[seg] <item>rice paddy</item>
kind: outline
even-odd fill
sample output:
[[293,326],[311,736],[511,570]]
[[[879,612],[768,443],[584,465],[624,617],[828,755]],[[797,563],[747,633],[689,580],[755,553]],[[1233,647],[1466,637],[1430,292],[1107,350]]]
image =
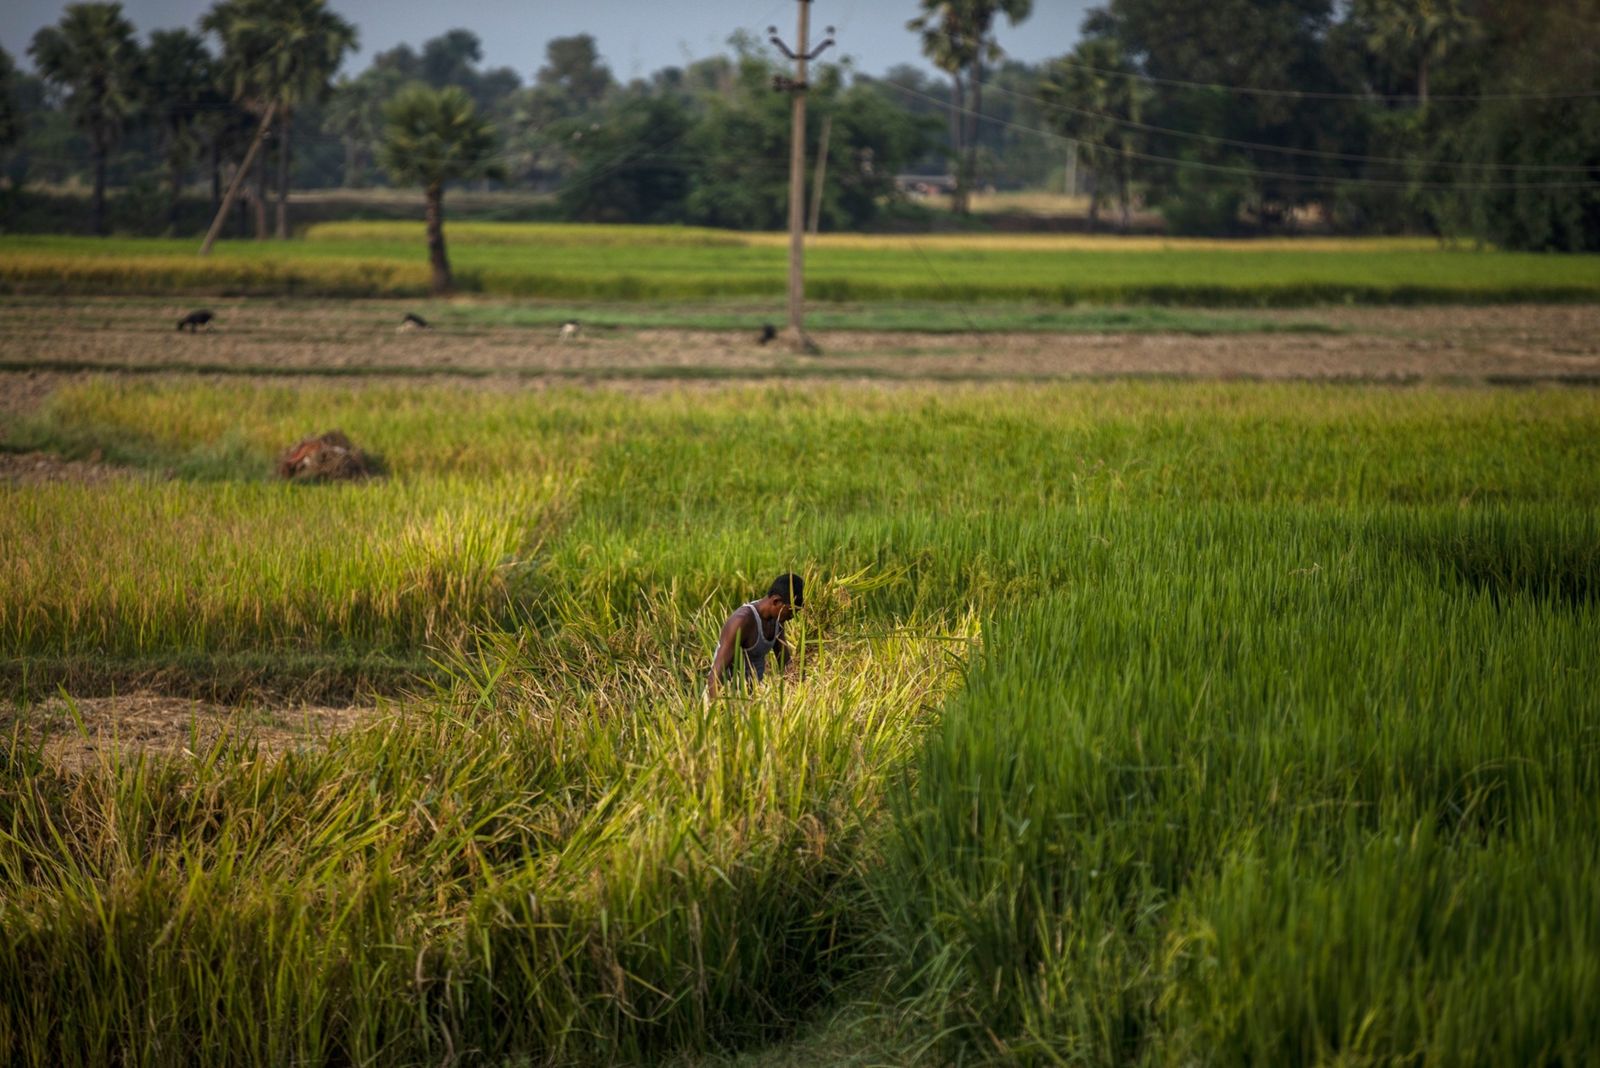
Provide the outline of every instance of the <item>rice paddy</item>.
[[[1072,235],[823,235],[808,242],[807,294],[817,301],[1035,302],[1056,305],[1129,303],[1192,306],[1296,306],[1324,303],[1478,303],[1594,301],[1600,293],[1600,265],[1593,256],[1559,256],[1454,247],[1413,239],[1318,239],[1225,243],[1198,239],[1089,237]],[[10,292],[231,293],[342,296],[416,296],[428,292],[421,223],[320,223],[295,242],[223,242],[209,259],[197,258],[193,241],[8,236],[0,239],[0,289]],[[447,223],[447,239],[461,292],[551,300],[657,301],[782,297],[788,264],[782,234],[745,234],[697,228],[516,223]]]
[[[6,446],[100,458],[126,479],[0,488],[0,652],[14,704],[0,774],[0,1057],[12,1064],[331,1063],[697,1063],[798,1041],[796,1057],[822,1063],[839,1049],[806,1024],[861,1036],[852,1053],[888,1063],[1583,1064],[1600,1045],[1600,836],[1600,395],[1580,389],[1134,381],[875,387],[814,384],[499,393],[446,386],[87,380],[67,385],[8,431]],[[242,727],[170,759],[121,745],[76,771],[48,760],[39,737],[75,727],[40,698],[121,689],[153,676],[279,692],[359,692],[376,710],[356,727],[270,755]],[[705,702],[700,679],[725,614],[789,568],[809,577],[795,671],[754,694]],[[281,486],[267,477],[278,447],[332,425],[384,457],[389,478],[351,486]]]

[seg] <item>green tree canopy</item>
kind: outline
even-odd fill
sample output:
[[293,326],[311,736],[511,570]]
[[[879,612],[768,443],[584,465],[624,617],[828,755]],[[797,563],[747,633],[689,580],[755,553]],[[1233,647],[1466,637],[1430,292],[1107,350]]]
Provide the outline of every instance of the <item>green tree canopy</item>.
[[1503,247],[1558,252],[1600,252],[1600,49],[1577,45],[1575,33],[1600,24],[1600,0],[1554,0],[1537,5],[1484,5],[1480,35],[1472,42],[1466,60],[1450,69],[1470,73],[1467,82],[1446,82],[1447,92],[1475,92],[1482,98],[1463,110],[1462,101],[1429,109],[1429,122],[1439,155],[1476,165],[1477,169],[1458,180],[1451,214],[1479,238]]
[[1351,17],[1364,25],[1368,43],[1375,52],[1402,69],[1415,72],[1415,92],[1420,107],[1426,107],[1429,95],[1430,69],[1453,54],[1459,47],[1472,41],[1479,32],[1479,22],[1468,12],[1469,0],[1356,0]]
[[0,47],[0,151],[8,149],[21,138],[22,128],[16,96],[17,72],[12,58],[4,49]]
[[921,0],[921,13],[906,25],[919,34],[923,51],[936,66],[950,74],[952,81],[951,148],[958,161],[955,206],[958,213],[967,211],[967,200],[975,175],[979,116],[982,111],[983,63],[998,61],[1003,54],[992,34],[995,17],[1003,13],[1014,26],[1031,15],[1032,0]]
[[575,109],[581,110],[598,102],[615,84],[610,69],[601,62],[594,38],[589,33],[551,39],[546,46],[546,63],[537,71],[536,84],[541,88],[553,90],[572,103]]
[[1143,153],[1154,158],[1134,167],[1152,201],[1168,206],[1170,221],[1182,216],[1186,224],[1231,230],[1236,221],[1226,204],[1246,202],[1260,227],[1289,218],[1298,206],[1327,200],[1339,178],[1360,176],[1340,158],[1360,131],[1352,116],[1363,107],[1329,64],[1328,42],[1335,15],[1333,0],[1139,0],[1112,0],[1085,19],[1086,38],[1116,41],[1124,66],[1110,67],[1112,77],[1127,81],[1126,71],[1159,79],[1141,110]]
[[[753,53],[742,56],[733,85],[725,91],[705,92],[701,99],[705,110],[686,140],[693,178],[685,207],[688,222],[744,229],[782,229],[787,216],[791,110],[787,95],[771,91],[772,79],[778,69]],[[818,150],[822,124],[831,119],[830,142],[821,207],[821,223],[828,229],[868,226],[896,194],[894,176],[931,148],[940,124],[938,117],[906,111],[875,82],[861,78],[848,85],[844,67],[828,63],[814,69],[807,113],[808,157]]]
[[1123,225],[1126,229],[1132,196],[1133,164],[1130,154],[1141,142],[1137,125],[1146,92],[1117,40],[1099,36],[1081,41],[1070,56],[1049,66],[1040,85],[1040,98],[1046,105],[1046,120],[1050,126],[1075,142],[1080,160],[1091,169],[1089,228],[1095,229],[1108,184],[1115,184],[1123,212]]
[[220,65],[222,76],[236,98],[261,111],[271,102],[291,108],[306,100],[322,98],[328,91],[332,77],[346,53],[357,46],[356,28],[326,7],[324,0],[221,0],[201,18],[202,28],[218,36],[223,48]]
[[692,126],[692,117],[678,97],[631,92],[616,98],[590,122],[583,117],[555,125],[552,132],[564,144],[576,165],[557,195],[564,216],[577,220],[601,222],[668,222],[681,220],[690,186],[691,167],[683,140]]
[[438,89],[448,85],[456,85],[465,88],[467,83],[475,78],[477,65],[482,59],[481,40],[475,32],[457,27],[425,42],[420,59],[422,79]]
[[[695,177],[686,205],[689,219],[699,224],[744,229],[779,229],[785,224],[788,192],[788,171],[792,109],[787,95],[771,91],[774,67],[753,53],[741,56],[730,86],[725,91],[702,90],[704,113],[688,140],[690,153],[696,162]],[[808,112],[808,126],[817,120],[815,106]]]
[[[654,95],[644,89],[615,108],[608,108],[608,100],[617,88],[608,68],[600,63],[593,37],[586,35],[553,38],[546,44],[546,61],[536,74],[535,84],[507,101],[518,174],[536,182],[547,181],[558,172],[572,173],[593,155],[582,142],[586,127],[616,118],[626,124],[642,95]],[[588,212],[594,207],[585,201],[582,210]]]
[[278,237],[287,237],[287,206],[292,119],[294,109],[304,103],[324,99],[343,56],[358,45],[355,27],[327,8],[324,0],[219,0],[201,19],[202,28],[217,35],[222,44],[220,72],[236,99],[261,115],[272,109],[279,126]]
[[148,112],[160,131],[161,147],[169,178],[168,228],[176,226],[181,191],[186,173],[197,157],[200,147],[198,129],[215,81],[214,63],[201,37],[185,29],[154,31],[147,49],[143,89]]
[[105,234],[105,198],[107,157],[139,110],[142,96],[142,59],[131,22],[123,17],[121,3],[84,3],[68,5],[59,24],[39,29],[29,49],[43,78],[67,90],[66,108],[90,143],[95,174],[92,224],[95,234]]

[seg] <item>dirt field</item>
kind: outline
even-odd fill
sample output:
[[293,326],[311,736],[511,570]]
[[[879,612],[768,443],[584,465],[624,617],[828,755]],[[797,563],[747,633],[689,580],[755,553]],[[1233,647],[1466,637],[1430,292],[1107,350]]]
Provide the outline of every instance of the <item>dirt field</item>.
[[38,393],[37,373],[113,369],[136,373],[196,371],[213,374],[403,375],[517,380],[810,377],[955,380],[1147,375],[1237,378],[1408,380],[1423,379],[1600,381],[1600,305],[1419,308],[1325,308],[1251,313],[1251,318],[1328,326],[1338,333],[1117,334],[818,332],[822,356],[800,358],[777,345],[757,346],[753,332],[589,329],[576,340],[562,341],[555,327],[477,326],[396,332],[405,305],[379,301],[324,302],[210,301],[218,320],[213,331],[179,335],[171,325],[191,306],[150,301],[76,300],[65,314],[48,300],[0,301],[0,358],[6,392]]
[[142,753],[193,759],[218,743],[223,736],[246,737],[266,756],[276,755],[383,714],[396,714],[391,710],[363,707],[338,708],[317,706],[235,708],[149,693],[67,700],[52,698],[22,713],[0,710],[0,723],[8,735],[14,723],[27,741],[42,744],[43,757],[73,771],[119,754],[127,758]]

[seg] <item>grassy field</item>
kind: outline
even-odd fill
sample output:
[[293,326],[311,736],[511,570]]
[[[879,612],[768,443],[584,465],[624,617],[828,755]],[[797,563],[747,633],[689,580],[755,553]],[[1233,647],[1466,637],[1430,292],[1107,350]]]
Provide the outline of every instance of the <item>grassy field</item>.
[[[96,660],[208,679],[243,657],[355,680],[373,657],[416,671],[415,695],[333,741],[269,760],[235,736],[174,762],[126,752],[69,775],[32,744],[38,710],[16,719],[0,778],[0,1059],[16,1064],[636,1062],[758,1049],[838,1011],[871,1060],[1115,1064],[1582,1064],[1600,1044],[1600,736],[1600,396],[1585,390],[1111,382],[1022,387],[722,388],[656,394],[88,383],[62,388],[7,444],[102,456],[142,474],[108,485],[0,486],[0,648],[14,695],[33,688],[19,666]],[[703,704],[698,680],[725,612],[791,566],[814,587],[797,633],[804,670],[755,696]],[[289,487],[267,480],[274,449],[307,426],[337,426],[384,455],[391,477],[355,487]],[[823,1063],[837,1043],[802,1037],[798,1060]]]
[[[1515,301],[1593,301],[1600,297],[1600,262],[1591,256],[1562,256],[1451,249],[1415,239],[1315,239],[1249,242],[1042,235],[823,235],[809,242],[807,295],[821,302],[895,301],[1284,306],[1324,303],[1485,303]],[[229,242],[202,261],[189,241],[8,236],[0,239],[0,288],[12,292],[244,293],[349,296],[420,295],[429,283],[420,224],[375,222],[318,225],[290,244]],[[458,285],[465,292],[562,300],[650,301],[777,297],[785,293],[785,237],[677,227],[603,227],[562,224],[462,223],[447,229]]]

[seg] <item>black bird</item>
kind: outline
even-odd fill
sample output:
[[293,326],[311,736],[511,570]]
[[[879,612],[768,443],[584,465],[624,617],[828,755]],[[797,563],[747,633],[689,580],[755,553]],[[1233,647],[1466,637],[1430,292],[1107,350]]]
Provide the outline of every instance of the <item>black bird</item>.
[[187,327],[192,332],[197,332],[201,326],[206,326],[209,330],[209,325],[214,317],[213,313],[205,308],[191,312],[186,316],[178,321],[177,330],[182,331]]
[[775,339],[777,335],[777,331],[774,325],[768,323],[763,325],[761,335],[757,344],[765,345]]
[[423,318],[415,313],[407,312],[401,323],[400,330],[431,329],[430,324]]

